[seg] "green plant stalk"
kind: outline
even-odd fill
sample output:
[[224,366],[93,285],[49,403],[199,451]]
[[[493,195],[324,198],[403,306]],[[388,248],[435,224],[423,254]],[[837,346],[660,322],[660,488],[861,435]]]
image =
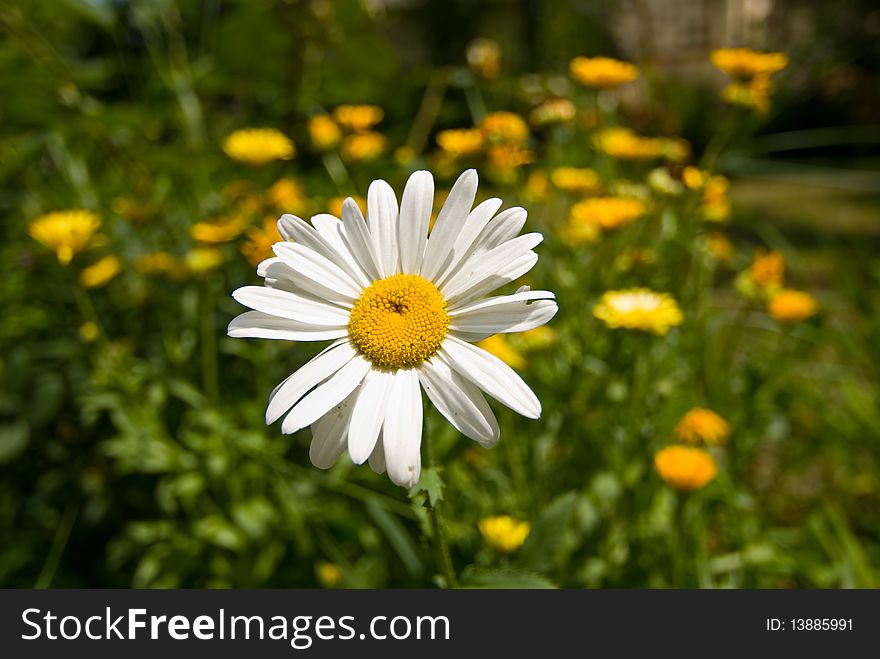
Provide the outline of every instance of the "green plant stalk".
[[200,295],[202,308],[200,314],[201,348],[203,386],[206,397],[213,403],[217,403],[219,395],[219,383],[217,342],[214,324],[214,315],[215,309],[213,288],[207,279],[203,284]]
[[[458,587],[457,577],[452,563],[447,534],[441,506],[442,499],[432,503],[428,497],[428,504],[432,539],[438,571],[443,577],[446,588],[454,589]],[[428,468],[432,468],[434,464],[433,448],[430,436],[425,434],[425,448]]]
[[78,515],[79,507],[77,503],[69,503],[57,527],[53,542],[42,569],[34,585],[34,589],[46,589],[51,585],[70,536],[74,524]]

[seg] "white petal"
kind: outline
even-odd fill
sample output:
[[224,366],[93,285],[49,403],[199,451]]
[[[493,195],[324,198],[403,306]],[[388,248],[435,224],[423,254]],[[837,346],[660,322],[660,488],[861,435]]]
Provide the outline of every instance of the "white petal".
[[357,299],[362,290],[342,269],[329,259],[303,245],[296,243],[276,243],[273,247],[273,251],[279,256],[290,269],[301,276],[295,280],[296,284],[313,294],[324,297],[331,301],[348,300],[352,303]]
[[369,458],[369,465],[373,471],[379,474],[385,473],[386,469],[386,466],[383,441],[377,441],[373,451]]
[[522,286],[513,294],[496,296],[482,299],[478,301],[449,308],[448,315],[453,318],[472,312],[495,308],[509,303],[518,302],[524,305],[530,301],[547,299],[551,300],[555,299],[555,295],[552,291],[536,290],[531,290],[529,286]]
[[388,404],[383,433],[383,440],[386,465],[389,477],[397,485],[410,488],[419,481],[421,465],[420,448],[422,432],[422,403],[418,378],[415,369],[397,370],[387,400]]
[[431,173],[427,171],[416,171],[409,177],[402,196],[398,226],[401,273],[418,274],[423,260],[434,197],[434,182]]
[[279,231],[286,241],[292,241],[303,245],[323,255],[325,258],[332,259],[332,252],[312,226],[299,217],[289,214],[284,214],[279,219],[277,223]]
[[449,312],[450,320],[450,330],[467,333],[486,334],[527,331],[543,324],[550,320],[558,310],[556,303],[552,301],[554,294],[548,291],[533,291],[525,290],[512,295],[492,297],[462,306]]
[[399,259],[397,232],[398,216],[398,203],[394,192],[387,182],[383,180],[374,180],[368,189],[367,206],[367,220],[374,248],[379,259],[382,276],[387,277],[397,272]]
[[319,214],[312,217],[310,221],[319,235],[334,251],[336,255],[335,261],[360,287],[364,288],[370,284],[372,280],[367,275],[355,256],[351,252],[345,240],[344,229],[342,221],[331,214]]
[[476,171],[472,169],[466,171],[457,179],[437,217],[435,224],[427,243],[424,260],[420,272],[421,276],[431,281],[435,281],[437,276],[446,266],[451,256],[452,249],[470,212],[475,198],[478,185],[478,177]]
[[440,349],[440,354],[456,372],[473,382],[484,391],[497,400],[520,414],[529,418],[539,418],[541,413],[541,406],[539,400],[518,374],[498,358],[483,350],[452,336],[447,336]]
[[353,463],[358,464],[364,463],[373,451],[379,435],[386,412],[386,398],[393,379],[393,374],[387,371],[374,369],[369,372],[360,388],[354,408],[351,427],[349,434],[349,454]]
[[314,297],[301,295],[264,286],[246,286],[235,290],[232,294],[233,298],[241,304],[255,310],[275,316],[309,324],[336,327],[348,324],[349,311]]
[[227,331],[228,336],[236,338],[256,338],[275,339],[295,341],[316,341],[340,338],[346,336],[348,332],[347,327],[343,326],[332,327],[309,324],[274,316],[257,311],[249,311],[241,314],[230,322]]
[[291,408],[298,401],[312,389],[325,380],[331,377],[357,355],[357,349],[348,341],[341,341],[328,347],[292,374],[274,389],[270,396],[266,412],[266,424],[272,424]]
[[282,433],[291,434],[306,426],[310,425],[332,408],[340,403],[359,386],[365,376],[370,369],[371,363],[362,356],[358,354],[349,361],[326,381],[319,385],[299,401],[287,415],[282,424]]
[[265,278],[267,273],[268,267],[273,264],[277,263],[281,263],[281,259],[275,256],[262,260],[257,266],[256,272],[259,277]]
[[519,237],[478,256],[468,259],[451,279],[439,288],[449,304],[456,297],[463,294],[473,287],[478,285],[488,278],[499,275],[507,268],[523,256],[529,254],[532,249],[544,239],[540,233],[531,233]]
[[454,372],[438,354],[429,360],[424,362],[419,369],[419,379],[428,397],[441,414],[460,432],[488,448],[496,444],[501,434],[494,414],[477,386]]
[[345,449],[350,419],[353,408],[354,393],[332,409],[310,426],[313,435],[309,450],[310,460],[315,467],[322,469],[328,469],[333,466]]
[[453,298],[446,299],[449,305],[455,307],[463,306],[519,278],[531,270],[538,261],[538,255],[532,250],[519,258],[503,266],[500,271],[484,279],[483,281]]
[[471,333],[485,333],[489,334],[523,332],[530,330],[545,324],[558,312],[558,305],[552,301],[543,300],[527,305],[516,304],[506,307],[480,312],[476,312],[459,317],[450,326],[450,330]]
[[373,246],[368,226],[356,202],[350,197],[343,202],[342,215],[345,242],[350,251],[357,260],[361,267],[371,280],[382,279],[380,264],[377,254]]
[[439,286],[457,272],[457,266],[465,262],[465,257],[471,253],[474,242],[503,202],[496,198],[490,198],[481,203],[471,211],[453,247],[450,260],[445,268],[438,276],[435,283]]
[[501,212],[488,224],[475,242],[474,253],[487,251],[516,237],[522,229],[527,219],[527,213],[524,208],[514,207]]

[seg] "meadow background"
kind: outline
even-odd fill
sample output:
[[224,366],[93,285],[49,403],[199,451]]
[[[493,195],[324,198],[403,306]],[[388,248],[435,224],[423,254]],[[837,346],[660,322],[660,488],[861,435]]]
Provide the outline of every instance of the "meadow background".
[[[21,0],[0,2],[0,213],[0,585],[7,587],[429,587],[440,585],[426,505],[441,498],[452,562],[461,585],[545,587],[878,587],[880,556],[880,12],[868,1],[825,3],[792,0],[520,1]],[[549,331],[489,346],[521,372],[543,402],[543,418],[532,422],[498,407],[502,442],[488,452],[457,433],[432,408],[425,417],[434,452],[420,485],[411,494],[346,459],[326,473],[308,463],[308,429],[289,437],[262,421],[268,391],[318,350],[316,345],[226,338],[225,326],[241,309],[228,294],[258,280],[254,268],[273,238],[270,220],[287,211],[309,218],[384,177],[399,193],[409,171],[431,168],[442,190],[471,165],[481,173],[480,195],[529,209],[527,228],[546,235],[528,284],[557,292],[560,310]],[[728,440],[707,448],[718,476],[691,492],[674,488],[653,467],[656,452],[678,442],[675,425],[691,407],[710,407],[730,424]],[[685,320],[663,336],[607,327],[590,311],[605,291],[639,286],[673,294]],[[773,77],[765,109],[720,98],[731,79],[709,63],[713,49],[736,46],[783,51],[790,63]],[[784,285],[815,297],[819,312],[802,322],[779,323],[754,287],[754,261],[784,259]],[[28,233],[34,219],[64,209],[89,209],[101,224],[69,263]],[[274,127],[294,142],[294,157],[247,164],[224,153],[226,136],[244,127]],[[579,55],[619,57],[640,67],[637,81],[597,92],[569,76],[569,61]],[[586,199],[613,196],[639,201],[644,210],[624,227],[585,230],[572,208]],[[366,130],[311,123],[345,104],[377,105],[383,117]],[[479,521],[499,514],[529,523],[528,537],[502,542],[480,531]],[[601,146],[608,127],[622,127],[662,141],[619,140],[617,151]],[[438,146],[441,131],[475,127],[482,142],[473,150],[460,140]],[[503,110],[523,118],[500,120],[511,132],[487,137],[485,116]]]

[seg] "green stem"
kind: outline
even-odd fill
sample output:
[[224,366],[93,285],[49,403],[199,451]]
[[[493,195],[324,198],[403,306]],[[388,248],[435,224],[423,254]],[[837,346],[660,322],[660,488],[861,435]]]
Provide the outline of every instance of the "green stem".
[[445,524],[440,507],[439,501],[429,506],[430,517],[435,551],[438,569],[443,577],[447,588],[454,589],[458,587],[457,579],[452,562],[445,528]]
[[202,308],[200,316],[201,326],[201,341],[203,388],[208,399],[213,403],[218,402],[219,390],[218,361],[216,332],[214,324],[214,313],[215,309],[213,289],[209,281],[205,281],[202,287],[201,296]]
[[[434,547],[437,568],[444,580],[446,588],[454,589],[458,587],[457,577],[452,563],[445,523],[441,506],[442,500],[431,502],[429,496],[428,501],[429,512],[432,534],[432,543]],[[428,433],[425,437],[426,460],[428,469],[433,468],[434,464],[433,446]]]
[[46,589],[51,585],[67,543],[78,513],[78,505],[74,503],[69,503],[57,527],[53,543],[42,569],[34,585],[35,589]]

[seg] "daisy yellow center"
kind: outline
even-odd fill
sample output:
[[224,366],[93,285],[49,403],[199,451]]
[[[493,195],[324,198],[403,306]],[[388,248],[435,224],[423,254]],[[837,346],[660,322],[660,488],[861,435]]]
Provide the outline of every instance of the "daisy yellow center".
[[384,368],[404,368],[414,366],[436,354],[446,334],[449,322],[444,298],[435,285],[422,277],[410,274],[397,274],[374,282],[364,290],[355,303],[350,315],[348,328],[351,339],[361,352],[375,364]]

